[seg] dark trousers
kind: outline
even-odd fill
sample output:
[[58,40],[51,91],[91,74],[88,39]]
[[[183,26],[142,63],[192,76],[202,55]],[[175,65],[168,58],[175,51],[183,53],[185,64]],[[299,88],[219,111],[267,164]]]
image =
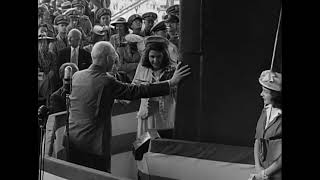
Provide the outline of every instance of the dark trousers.
[[69,152],[69,156],[68,160],[69,162],[84,166],[102,171],[106,172],[111,173],[111,169],[110,158],[103,156],[101,156],[84,152],[80,151],[79,150],[74,148],[70,148]]

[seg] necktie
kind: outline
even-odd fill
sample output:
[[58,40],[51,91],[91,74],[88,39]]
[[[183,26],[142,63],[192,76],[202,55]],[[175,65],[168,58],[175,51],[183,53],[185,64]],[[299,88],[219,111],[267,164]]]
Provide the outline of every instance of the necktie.
[[75,64],[78,65],[77,62],[76,49],[74,48],[72,48],[70,62]]

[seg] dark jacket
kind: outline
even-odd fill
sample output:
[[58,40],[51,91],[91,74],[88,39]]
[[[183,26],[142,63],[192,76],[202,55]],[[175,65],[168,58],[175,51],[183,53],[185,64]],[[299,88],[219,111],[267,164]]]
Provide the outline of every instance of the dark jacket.
[[61,87],[53,93],[51,94],[50,99],[50,114],[57,113],[57,112],[66,111],[66,92],[63,87]]
[[[79,70],[82,70],[88,68],[92,63],[92,61],[91,54],[83,49],[84,48],[79,48],[78,61],[78,66]],[[67,47],[63,49],[62,48],[59,52],[58,50],[58,59],[57,57],[58,69],[59,69],[61,65],[67,62],[70,62],[71,51],[71,47]]]

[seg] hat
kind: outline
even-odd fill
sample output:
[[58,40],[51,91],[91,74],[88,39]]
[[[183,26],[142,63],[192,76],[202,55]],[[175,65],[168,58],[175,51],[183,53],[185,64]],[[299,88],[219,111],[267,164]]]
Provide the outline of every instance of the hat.
[[140,19],[142,23],[142,17],[138,14],[134,14],[132,15],[128,18],[128,22],[129,28],[131,26],[134,20],[139,19]]
[[72,7],[76,7],[81,6],[84,8],[86,5],[85,1],[83,0],[73,0],[72,3]]
[[50,36],[51,35],[48,36],[46,32],[41,32],[43,33],[38,34],[38,40],[55,40],[55,38]]
[[150,31],[153,32],[159,31],[162,30],[166,30],[167,28],[165,24],[165,21],[161,21],[159,22],[152,27]]
[[65,63],[60,66],[59,71],[59,76],[61,80],[64,76],[64,72],[66,67],[69,66],[72,68],[72,76],[75,72],[79,71],[79,70],[76,64],[68,62],[69,63]]
[[136,42],[140,42],[144,40],[145,39],[141,36],[134,34],[128,34],[125,36],[125,40],[128,42],[134,42],[132,43]]
[[142,16],[142,19],[150,19],[154,21],[157,19],[157,14],[153,12],[146,12],[148,13],[144,13]]
[[281,91],[282,87],[282,77],[281,73],[275,72],[270,71],[272,70],[266,70],[262,72],[259,78],[259,83],[263,86],[269,89],[276,91]]
[[169,7],[168,8],[166,11],[167,14],[172,14],[178,16],[179,16],[179,5],[177,4],[175,5],[173,5]]
[[159,43],[163,44],[168,45],[169,43],[168,39],[165,38],[161,36],[155,35],[151,35],[153,36],[149,36],[145,38],[145,46],[149,45],[147,44],[155,43]]
[[70,20],[68,17],[68,16],[60,14],[61,15],[56,16],[54,20],[54,25],[65,24],[69,24]]
[[42,16],[44,13],[44,12],[48,11],[47,5],[46,7],[43,3],[42,5],[39,5],[38,8],[38,16]]
[[179,19],[176,15],[170,14],[169,14],[167,18],[165,20],[166,23],[179,23]]
[[113,26],[115,26],[117,24],[123,24],[128,25],[128,23],[127,23],[125,18],[121,17],[119,18],[114,22],[110,24]]
[[80,18],[80,14],[76,8],[71,8],[69,9],[62,14],[65,15],[71,18]]
[[61,4],[61,9],[63,12],[73,7],[72,6],[72,5],[70,1],[66,1]]
[[98,21],[101,17],[101,16],[106,15],[112,16],[111,15],[111,10],[106,8],[101,8],[96,11],[96,16],[95,16]]

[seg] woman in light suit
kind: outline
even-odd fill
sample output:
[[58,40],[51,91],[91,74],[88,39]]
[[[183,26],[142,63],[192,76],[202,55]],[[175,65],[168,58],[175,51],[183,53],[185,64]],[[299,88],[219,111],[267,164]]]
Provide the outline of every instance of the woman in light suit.
[[282,154],[282,100],[281,89],[282,81],[282,77],[280,73],[269,71],[271,70],[267,70],[262,72],[259,81],[262,86],[262,90],[261,95],[264,101],[264,107],[261,114],[257,124],[256,129],[254,149],[254,154],[256,174],[252,174],[249,179],[260,179],[277,180],[281,180]]

